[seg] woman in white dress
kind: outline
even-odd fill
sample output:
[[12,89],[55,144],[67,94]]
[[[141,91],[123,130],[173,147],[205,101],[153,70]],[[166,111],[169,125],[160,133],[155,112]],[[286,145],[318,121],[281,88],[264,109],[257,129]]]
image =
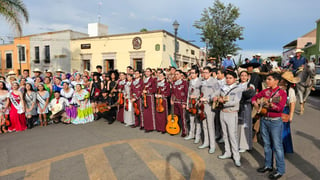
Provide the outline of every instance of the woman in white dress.
[[127,81],[124,88],[124,120],[124,124],[125,122],[126,126],[130,126],[135,124],[135,120],[133,108],[132,102],[129,100],[131,99],[130,94],[130,90],[132,82],[133,77],[132,74],[128,74],[127,77]]
[[4,81],[0,81],[0,120],[1,130],[0,132],[4,132],[3,133],[7,131],[5,123],[6,119],[8,119],[9,111],[8,109],[6,110],[9,94],[9,92]]
[[67,118],[61,122],[64,122],[62,123],[70,124],[72,120],[74,120],[77,116],[77,107],[73,104],[75,104],[73,100],[74,90],[73,88],[70,88],[69,83],[69,81],[64,81],[63,84],[63,88],[60,92],[60,95],[68,100],[69,104],[69,106],[67,106],[65,110],[66,112]]
[[37,111],[39,115],[40,125],[43,126],[47,126],[47,121],[48,107],[50,95],[45,89],[43,83],[39,83],[38,85],[37,100],[38,107],[38,111]]

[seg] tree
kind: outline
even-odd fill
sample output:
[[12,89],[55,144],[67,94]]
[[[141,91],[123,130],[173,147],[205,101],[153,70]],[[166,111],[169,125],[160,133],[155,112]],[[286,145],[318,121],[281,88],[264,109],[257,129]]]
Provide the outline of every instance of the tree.
[[29,21],[29,14],[24,3],[20,0],[0,0],[0,16],[4,17],[6,20],[16,28],[17,32],[21,37],[22,33],[22,25],[24,19],[26,23],[27,22]]
[[142,32],[147,32],[149,31],[145,28],[143,28],[139,31]]
[[201,36],[202,34],[201,40],[205,43],[205,39],[209,39],[208,50],[209,48],[209,56],[216,57],[220,56],[224,57],[228,54],[237,54],[237,51],[241,49],[235,42],[238,40],[243,40],[242,34],[244,28],[239,25],[235,22],[240,14],[239,9],[230,3],[226,5],[219,0],[215,0],[212,7],[208,7],[202,12],[202,16],[199,21],[194,22],[194,26],[202,31]]

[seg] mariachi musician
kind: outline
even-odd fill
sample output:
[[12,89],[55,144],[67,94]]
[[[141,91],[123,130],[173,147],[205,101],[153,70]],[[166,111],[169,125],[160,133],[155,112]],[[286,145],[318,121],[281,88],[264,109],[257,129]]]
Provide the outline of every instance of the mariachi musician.
[[159,132],[165,133],[166,131],[166,125],[168,113],[168,98],[170,95],[170,84],[165,78],[165,74],[162,70],[158,75],[157,89],[157,93],[155,94],[156,100],[156,117],[155,115],[156,121],[156,130]]
[[107,120],[108,122],[108,124],[112,124],[115,121],[117,108],[117,101],[116,96],[112,96],[112,94],[107,89],[103,89],[101,92],[101,95],[98,101],[98,108],[99,112],[98,113],[98,117],[101,117]]
[[144,87],[142,93],[142,105],[143,109],[142,114],[144,122],[144,126],[145,132],[149,132],[154,130],[156,129],[155,118],[154,94],[156,93],[157,89],[157,84],[156,79],[151,77],[152,72],[151,68],[147,68],[145,71],[145,77],[143,81],[144,83]]
[[143,117],[141,114],[142,105],[141,100],[142,93],[143,89],[143,81],[141,78],[141,71],[139,70],[135,70],[134,74],[135,78],[131,85],[131,91],[130,89],[131,97],[131,102],[133,103],[135,114],[135,125],[131,127],[136,127],[140,126],[141,130],[142,129],[144,128],[144,124]]
[[117,120],[122,123],[124,123],[124,89],[126,82],[126,77],[125,73],[121,72],[119,76],[119,79],[117,83],[117,89],[116,87],[118,94],[118,100],[119,104],[117,110]]
[[174,114],[176,114],[179,118],[180,123],[182,131],[181,136],[184,137],[186,136],[187,130],[187,126],[185,116],[185,110],[187,102],[188,86],[188,85],[187,81],[183,80],[183,72],[180,70],[176,70],[175,73],[175,80],[172,85],[171,104],[172,105],[174,106]]
[[204,112],[205,110],[206,117],[202,122],[203,129],[204,135],[204,141],[202,145],[197,148],[202,149],[209,147],[209,153],[211,154],[215,152],[215,132],[214,121],[215,113],[212,111],[211,102],[213,98],[219,95],[220,91],[220,86],[218,80],[214,79],[211,75],[211,68],[207,66],[208,67],[204,67],[203,72],[203,78],[201,88],[202,96],[200,99],[201,103],[205,104],[204,105]]
[[194,139],[195,137],[195,141],[194,141],[196,144],[200,142],[201,134],[201,125],[197,115],[197,106],[196,108],[197,100],[198,102],[200,96],[201,80],[198,76],[199,76],[199,70],[195,65],[190,71],[190,77],[191,79],[189,83],[188,96],[187,110],[189,110],[190,124],[189,135],[184,139],[187,140]]

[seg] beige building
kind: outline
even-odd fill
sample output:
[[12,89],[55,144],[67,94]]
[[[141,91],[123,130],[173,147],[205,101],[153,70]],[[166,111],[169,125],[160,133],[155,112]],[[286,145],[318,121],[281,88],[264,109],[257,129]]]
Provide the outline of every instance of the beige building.
[[[165,68],[171,66],[171,63],[174,59],[174,52],[175,46],[174,35],[164,30],[159,30],[153,31],[132,33],[101,36],[81,38],[71,40],[71,67],[82,72],[86,69],[90,71],[95,71],[96,65],[102,65],[105,72],[106,71],[116,69],[120,71],[126,71],[126,66],[131,66],[136,69],[144,69],[148,67],[153,68]],[[178,44],[177,62],[178,66],[185,69],[196,63],[200,55],[200,48],[180,38],[177,38]]]

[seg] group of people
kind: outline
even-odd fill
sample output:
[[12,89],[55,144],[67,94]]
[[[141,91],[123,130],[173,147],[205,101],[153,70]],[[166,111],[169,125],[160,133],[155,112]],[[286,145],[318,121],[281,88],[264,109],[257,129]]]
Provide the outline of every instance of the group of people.
[[[224,143],[224,153],[217,158],[222,159],[233,158],[235,165],[241,167],[240,153],[252,149],[254,128],[253,121],[260,120],[260,132],[264,143],[265,157],[265,166],[257,170],[262,173],[273,170],[272,153],[276,155],[276,170],[269,177],[274,180],[285,174],[284,153],[293,153],[292,141],[290,131],[290,124],[292,120],[296,100],[293,87],[299,80],[289,70],[283,73],[271,72],[264,77],[266,85],[263,90],[262,81],[263,77],[252,70],[256,68],[262,68],[258,60],[241,65],[242,70],[235,69],[226,62],[222,68],[213,68],[209,66],[201,67],[194,65],[186,72],[174,67],[159,69],[146,68],[143,73],[128,66],[126,72],[111,71],[104,73],[100,65],[96,66],[96,72],[92,73],[86,71],[82,74],[76,71],[71,74],[58,69],[55,75],[49,70],[45,72],[45,77],[38,68],[33,71],[34,77],[29,77],[28,71],[24,71],[21,77],[17,78],[13,72],[9,73],[7,77],[0,77],[0,108],[1,128],[2,132],[22,131],[35,125],[46,126],[49,120],[55,123],[76,124],[83,124],[104,118],[110,124],[117,120],[126,126],[143,130],[147,133],[153,131],[166,133],[167,118],[170,113],[178,116],[181,130],[181,135],[186,140],[194,140],[194,144],[203,143],[197,148],[207,149],[210,154],[214,154],[216,147],[216,141]],[[257,111],[256,115],[252,115],[252,111]]]

